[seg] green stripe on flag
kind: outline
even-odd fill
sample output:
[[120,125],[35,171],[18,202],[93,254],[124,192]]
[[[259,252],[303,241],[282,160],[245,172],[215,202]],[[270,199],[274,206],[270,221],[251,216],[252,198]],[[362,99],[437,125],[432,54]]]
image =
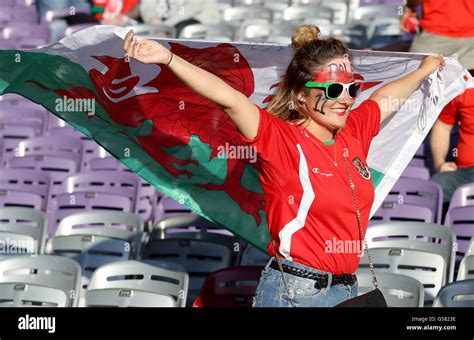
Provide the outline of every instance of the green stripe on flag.
[[382,180],[384,176],[384,174],[383,173],[376,170],[372,168],[369,168],[371,173],[372,182],[375,190]]

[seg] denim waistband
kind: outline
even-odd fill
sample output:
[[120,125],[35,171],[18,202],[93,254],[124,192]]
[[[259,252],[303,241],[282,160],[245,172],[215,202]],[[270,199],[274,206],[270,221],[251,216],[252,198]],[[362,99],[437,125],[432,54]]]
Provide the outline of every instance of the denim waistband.
[[[292,267],[299,269],[305,270],[313,273],[325,275],[328,275],[328,286],[330,286],[332,281],[333,274],[330,272],[319,270],[312,267],[307,266],[290,260],[284,259],[279,258],[281,264],[285,264]],[[275,257],[271,257],[266,266],[265,265],[265,269],[268,269],[273,261],[275,261]]]

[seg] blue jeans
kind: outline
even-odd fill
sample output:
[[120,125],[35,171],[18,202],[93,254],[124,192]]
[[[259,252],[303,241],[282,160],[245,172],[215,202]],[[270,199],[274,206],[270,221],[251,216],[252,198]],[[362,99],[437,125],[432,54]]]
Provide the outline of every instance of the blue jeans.
[[431,180],[441,185],[443,189],[443,201],[446,203],[450,202],[452,196],[455,190],[459,187],[466,184],[474,182],[474,167],[469,167],[465,168],[461,168],[455,171],[443,172],[437,173],[431,177]]
[[[314,288],[315,280],[303,278],[287,273],[283,273],[288,286],[289,292],[292,296],[296,307],[332,307],[349,299],[357,296],[357,281],[353,286],[340,284],[331,286],[329,281],[328,286],[320,289]],[[292,307],[287,290],[283,281],[281,271],[269,267],[271,260],[264,269],[255,293],[253,307]],[[294,262],[282,258],[281,263],[297,268],[316,273],[325,274],[329,274],[331,282],[332,274],[322,271]]]

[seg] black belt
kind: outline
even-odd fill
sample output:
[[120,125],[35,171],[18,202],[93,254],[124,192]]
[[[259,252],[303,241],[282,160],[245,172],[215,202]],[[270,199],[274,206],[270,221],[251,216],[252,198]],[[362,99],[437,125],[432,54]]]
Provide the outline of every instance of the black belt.
[[[316,273],[293,267],[282,263],[282,268],[284,272],[300,277],[314,280],[315,282],[314,288],[319,289],[326,288],[328,285],[328,275]],[[357,280],[356,275],[352,274],[338,274],[336,275],[332,275],[332,279],[331,286],[338,284],[353,285]],[[270,267],[279,271],[281,270],[278,265],[275,261],[271,261]]]

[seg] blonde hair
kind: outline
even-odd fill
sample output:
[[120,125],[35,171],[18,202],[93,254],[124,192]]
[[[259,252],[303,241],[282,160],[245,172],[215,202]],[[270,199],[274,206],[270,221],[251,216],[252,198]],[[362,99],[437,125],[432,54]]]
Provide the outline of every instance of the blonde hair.
[[305,123],[309,118],[305,112],[299,109],[298,95],[302,90],[308,92],[304,85],[313,78],[315,74],[325,66],[329,60],[347,55],[352,62],[352,55],[346,45],[336,38],[319,39],[320,33],[319,28],[313,25],[302,25],[293,33],[292,40],[292,46],[295,53],[289,64],[285,74],[277,92],[269,104],[267,110],[273,115],[286,121],[288,120],[299,119],[298,124]]

